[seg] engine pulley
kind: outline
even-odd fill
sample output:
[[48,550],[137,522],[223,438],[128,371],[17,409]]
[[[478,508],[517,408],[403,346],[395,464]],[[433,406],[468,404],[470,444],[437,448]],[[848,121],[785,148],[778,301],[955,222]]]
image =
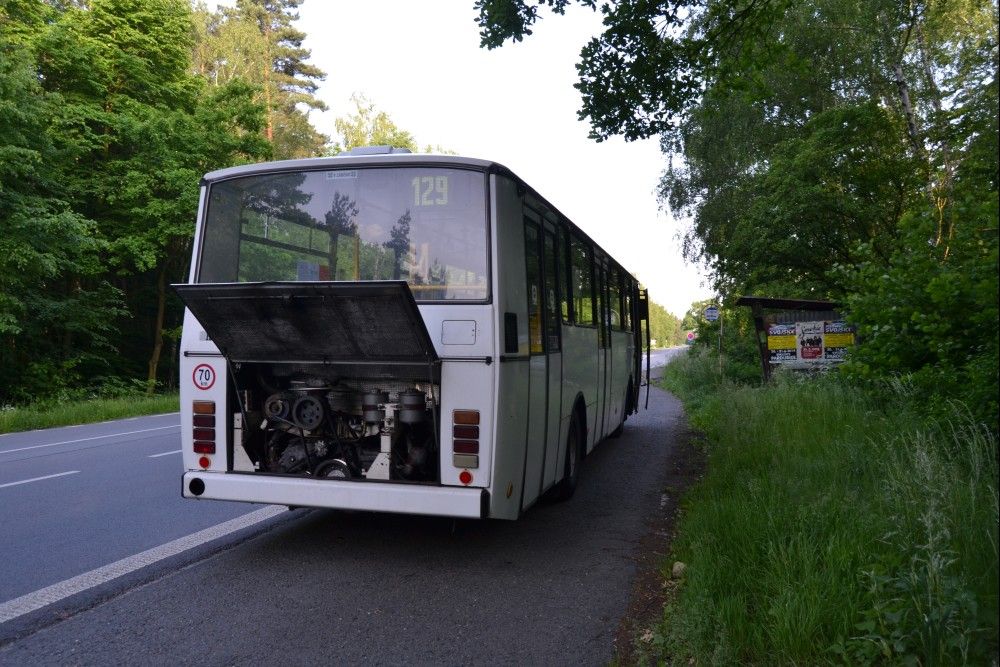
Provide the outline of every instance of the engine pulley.
[[298,426],[306,430],[314,430],[322,424],[324,417],[324,405],[322,400],[312,395],[306,395],[298,398],[294,403],[292,407],[291,414],[292,421]]
[[289,415],[290,404],[286,397],[279,393],[270,395],[265,401],[264,406],[265,416],[270,418],[287,419]]

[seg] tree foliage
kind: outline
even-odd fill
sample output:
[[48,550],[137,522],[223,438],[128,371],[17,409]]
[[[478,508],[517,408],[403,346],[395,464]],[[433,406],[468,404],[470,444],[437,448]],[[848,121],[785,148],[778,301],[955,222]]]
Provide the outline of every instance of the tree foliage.
[[411,133],[400,128],[394,123],[386,112],[377,109],[376,105],[361,94],[356,93],[350,98],[355,107],[354,112],[335,120],[335,127],[341,136],[340,141],[333,143],[329,150],[332,155],[358,147],[380,145],[407,149],[413,152],[418,152],[417,143]]
[[151,388],[161,376],[158,366],[165,330],[176,326],[181,308],[167,296],[166,284],[185,278],[200,176],[208,170],[270,155],[270,148],[262,134],[265,117],[251,85],[236,77],[216,87],[193,72],[192,10],[184,0],[94,0],[85,7],[21,0],[0,9],[0,52],[0,222],[4,231],[0,249],[0,402],[21,401],[100,384],[100,378],[121,374],[137,375],[144,364]]
[[222,86],[237,78],[258,88],[256,101],[265,107],[264,136],[271,142],[274,157],[281,159],[313,157],[321,154],[328,138],[315,130],[309,119],[310,110],[325,110],[326,106],[315,94],[326,73],[308,61],[311,52],[302,46],[306,34],[294,26],[302,0],[238,0],[235,6],[212,12],[201,2],[195,9],[195,41],[193,55],[195,69],[213,85]]
[[[710,268],[717,290],[727,298],[749,294],[842,300],[864,337],[851,370],[863,378],[907,374],[930,405],[953,396],[965,400],[995,429],[997,420],[997,106],[998,14],[996,0],[915,0],[906,4],[884,0],[614,0],[601,4],[577,0],[604,16],[603,32],[584,45],[578,65],[582,118],[589,120],[596,140],[618,133],[630,139],[659,135],[667,163],[660,190],[663,203],[690,224],[685,236],[685,253]],[[529,34],[545,8],[562,15],[570,0],[478,0],[482,44],[490,49]]]
[[685,339],[680,320],[677,316],[671,313],[659,304],[650,301],[649,308],[649,319],[650,335],[659,347],[666,347],[684,344]]

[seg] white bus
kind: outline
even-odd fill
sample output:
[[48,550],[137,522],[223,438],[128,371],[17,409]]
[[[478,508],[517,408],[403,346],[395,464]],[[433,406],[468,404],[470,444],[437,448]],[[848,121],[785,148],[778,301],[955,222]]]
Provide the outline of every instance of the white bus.
[[617,435],[639,404],[641,331],[649,309],[635,279],[581,231],[507,168],[493,162],[459,157],[413,154],[372,146],[336,157],[248,165],[212,172],[203,178],[189,283],[173,286],[185,304],[180,370],[184,497],[460,517],[516,519],[544,495],[566,499],[574,492],[581,460],[605,437]]

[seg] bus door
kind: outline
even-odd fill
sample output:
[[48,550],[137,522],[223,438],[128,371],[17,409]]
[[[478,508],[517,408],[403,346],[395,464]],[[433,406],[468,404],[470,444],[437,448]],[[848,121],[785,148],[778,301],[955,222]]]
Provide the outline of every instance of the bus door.
[[525,216],[525,248],[529,351],[529,380],[527,414],[528,423],[521,502],[522,509],[532,504],[541,494],[545,465],[548,406],[548,362],[545,352],[545,309],[540,225],[531,218]]
[[562,264],[565,247],[560,247],[557,242],[554,228],[547,225],[544,231],[543,244],[543,292],[545,341],[548,370],[548,410],[545,461],[543,477],[543,489],[555,483],[561,472],[556,469],[560,449],[564,442],[560,432],[562,396],[562,358],[559,274],[558,269]]
[[604,383],[604,402],[602,434],[606,434],[617,425],[613,412],[620,400],[614,394],[616,369],[614,363],[613,332],[611,311],[614,307],[611,301],[611,293],[609,281],[611,269],[606,264],[601,266],[601,281],[600,286],[603,306],[601,324],[604,333],[602,338],[604,345],[602,350],[605,364]]
[[595,278],[598,338],[599,347],[597,351],[598,367],[596,392],[597,400],[595,407],[595,431],[592,444],[596,445],[605,433],[604,417],[607,400],[607,384],[608,376],[607,351],[606,302],[605,293],[606,273],[604,267],[604,258],[602,254],[595,252]]

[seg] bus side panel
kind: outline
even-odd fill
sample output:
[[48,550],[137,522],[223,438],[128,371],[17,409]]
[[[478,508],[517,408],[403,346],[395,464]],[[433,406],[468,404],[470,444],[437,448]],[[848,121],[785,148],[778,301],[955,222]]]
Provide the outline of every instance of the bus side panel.
[[[562,414],[564,422],[560,429],[563,441],[568,433],[568,424],[577,396],[582,395],[586,404],[586,413],[588,433],[587,442],[587,452],[592,448],[596,436],[595,423],[597,419],[598,367],[598,329],[593,327],[564,326],[562,330],[563,334],[563,353],[564,357],[563,372]],[[561,479],[564,463],[565,447],[561,447],[556,475]]]
[[[180,371],[179,380],[182,455],[185,470],[227,471],[227,448],[230,416],[227,407],[227,393],[229,382],[227,363],[212,342],[208,340],[201,325],[193,315],[185,309],[179,366]],[[194,401],[210,401],[214,404],[215,428],[215,454],[195,454],[193,447],[192,405]],[[198,462],[206,456],[211,464],[204,469]]]
[[610,393],[609,406],[609,432],[614,430],[622,422],[630,370],[629,343],[631,339],[630,333],[617,330],[612,333],[613,376]]
[[[524,234],[521,198],[514,183],[506,178],[494,175],[491,179],[491,212],[493,244],[494,303],[497,309],[495,338],[500,355],[497,376],[494,459],[491,500],[491,516],[497,518],[516,519],[520,514],[526,447],[528,388],[529,352]],[[516,350],[508,347],[508,342],[516,346]]]
[[441,397],[441,443],[440,478],[443,485],[462,485],[459,476],[463,469],[455,466],[452,431],[453,423],[452,416],[455,410],[478,410],[480,414],[478,468],[468,470],[474,476],[470,486],[484,487],[489,485],[494,445],[491,438],[493,432],[494,378],[494,366],[481,363],[447,361],[442,364]]

